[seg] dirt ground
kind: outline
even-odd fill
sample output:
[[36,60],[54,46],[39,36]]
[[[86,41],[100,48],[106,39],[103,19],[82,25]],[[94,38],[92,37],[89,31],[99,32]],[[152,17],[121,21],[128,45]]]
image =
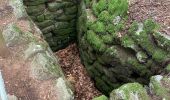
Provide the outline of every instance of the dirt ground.
[[147,19],[150,18],[154,19],[157,23],[159,23],[161,27],[161,31],[166,34],[169,34],[170,36],[170,0],[130,0],[133,1],[130,6],[129,9],[129,19],[131,22],[135,20],[139,22],[142,22]]

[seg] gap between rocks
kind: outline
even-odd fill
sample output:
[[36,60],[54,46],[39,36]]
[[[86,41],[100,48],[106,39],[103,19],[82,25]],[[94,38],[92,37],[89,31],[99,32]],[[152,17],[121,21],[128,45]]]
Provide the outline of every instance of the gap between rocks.
[[67,79],[71,82],[75,89],[75,100],[91,100],[95,97],[101,95],[101,92],[98,91],[94,84],[94,83],[88,74],[85,68],[81,63],[81,59],[80,59],[78,50],[77,49],[77,45],[75,44],[71,44],[66,48],[55,53],[59,58],[59,62],[64,72]]

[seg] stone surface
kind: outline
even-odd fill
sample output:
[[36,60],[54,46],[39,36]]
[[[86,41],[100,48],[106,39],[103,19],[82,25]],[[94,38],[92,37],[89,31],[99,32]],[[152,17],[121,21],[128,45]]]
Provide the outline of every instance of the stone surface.
[[8,95],[8,100],[18,100],[18,98],[14,95]]
[[149,97],[146,91],[143,87],[143,86],[137,83],[130,83],[123,85],[117,89],[116,89],[113,91],[112,92],[110,96],[110,100],[149,100]]
[[58,100],[74,100],[73,95],[72,97],[73,93],[69,88],[67,88],[65,81],[64,82],[63,78],[58,78],[57,81],[56,87],[59,91],[58,92],[60,96],[59,95]]
[[150,82],[149,87],[150,85],[150,91],[151,93],[160,97],[163,99],[168,100],[170,99],[170,87],[169,89],[170,84],[170,80],[169,76],[165,76],[157,75],[156,76],[152,76]]
[[27,17],[27,12],[26,14],[25,8],[23,4],[23,0],[10,0],[9,4],[11,5],[14,11],[13,10],[14,15],[18,18],[22,18]]
[[[47,87],[50,88],[48,89],[55,90],[55,95],[57,95],[57,98],[62,98],[62,100],[74,100],[74,96],[73,92],[70,87],[70,84],[68,83],[58,62],[58,59],[53,53],[47,42],[42,37],[42,33],[28,16],[24,6],[21,0],[10,0],[9,4],[13,7],[13,11],[11,12],[10,16],[7,16],[7,19],[3,18],[2,19],[0,15],[0,19],[5,22],[0,26],[0,29],[2,29],[2,34],[4,38],[4,40],[11,54],[10,57],[14,61],[18,59],[22,59],[21,61],[17,61],[21,63],[17,63],[18,65],[23,63],[29,66],[26,71],[28,71],[28,75],[25,77],[28,77],[37,82],[37,81],[42,82],[48,84],[53,84]],[[34,1],[30,0],[24,0],[27,2],[33,2],[39,4],[39,3],[43,3],[44,0],[38,0]],[[17,98],[13,96],[9,96],[14,99],[9,99],[12,100],[17,100]],[[41,84],[41,87],[44,88],[46,87],[45,84]],[[45,91],[39,91],[42,92],[37,94],[40,94],[44,92]],[[23,67],[26,65],[20,65]],[[52,91],[51,90],[50,95]]]
[[[127,30],[126,26],[127,22],[128,15],[127,13],[128,9],[128,0],[111,0],[109,1],[105,0],[91,1],[87,0],[80,2],[79,6],[77,27],[78,33],[78,38],[80,55],[82,59],[82,62],[85,66],[90,75],[95,81],[97,88],[107,95],[115,88],[117,88],[125,83],[138,82],[144,84],[148,84],[150,77],[156,74],[160,74],[168,64],[170,56],[169,53],[169,45],[168,47],[169,40],[169,36],[163,34],[159,32],[157,23],[150,19],[148,19],[143,22],[133,22]],[[129,3],[131,4],[134,2],[131,0]]]
[[3,31],[3,33],[2,33],[4,38],[7,45],[8,46],[12,46],[18,44],[21,40],[22,37],[21,36],[22,33],[20,29],[18,28],[17,27],[15,24],[11,24],[7,26]]
[[42,32],[44,35],[45,39],[49,44],[52,50],[55,51],[64,48],[76,40],[76,21],[77,9],[77,5],[76,0],[66,0],[68,1],[62,0],[58,1],[38,0],[35,1],[23,0],[27,8],[26,9],[28,14],[36,24],[42,31]]

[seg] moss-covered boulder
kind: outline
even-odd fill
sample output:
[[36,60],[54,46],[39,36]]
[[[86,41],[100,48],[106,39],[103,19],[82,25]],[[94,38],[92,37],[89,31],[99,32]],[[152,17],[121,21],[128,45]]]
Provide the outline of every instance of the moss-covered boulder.
[[138,83],[130,83],[123,85],[117,89],[113,90],[110,95],[110,100],[150,100],[146,90],[143,86]]
[[[95,81],[97,88],[107,95],[115,88],[117,88],[125,83],[134,82],[138,82],[144,84],[148,84],[150,77],[156,74],[160,74],[164,69],[168,65],[170,56],[169,49],[169,44],[170,37],[159,32],[159,27],[152,19],[148,19],[143,22],[135,22],[129,24],[127,20],[129,15],[127,14],[128,8],[128,0],[86,0],[79,3],[78,11],[78,19],[77,24],[78,36],[79,48],[82,61],[90,75]],[[128,27],[126,27],[128,23]]]
[[42,32],[45,39],[49,44],[53,51],[55,51],[63,48],[67,46],[72,42],[76,41],[76,22],[77,8],[77,4],[76,0],[23,0],[26,7],[26,10],[28,14],[30,17],[40,29]]
[[156,95],[163,99],[168,100],[170,99],[170,87],[169,89],[170,83],[170,78],[167,76],[156,75],[156,76],[151,77],[150,84],[149,83],[150,87],[150,91],[151,90],[150,92],[153,94],[151,95]]

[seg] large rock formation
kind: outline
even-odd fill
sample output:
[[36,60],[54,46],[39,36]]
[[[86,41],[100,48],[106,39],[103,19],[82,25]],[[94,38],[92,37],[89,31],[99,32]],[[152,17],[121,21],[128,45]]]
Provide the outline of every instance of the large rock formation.
[[49,44],[53,51],[55,51],[64,48],[70,44],[70,42],[76,41],[76,22],[77,8],[77,4],[76,0],[23,0],[25,5],[26,5],[26,10],[28,14],[39,28],[42,32],[45,38],[45,39]]
[[[170,56],[169,52],[170,50],[170,36],[160,33],[157,29],[157,24],[151,20],[147,20],[141,23],[135,22],[130,25],[127,20],[128,3],[127,0],[78,0],[80,1],[72,0],[22,0],[14,0],[10,0],[10,5],[13,9],[11,16],[10,22],[0,26],[2,28],[3,34],[7,47],[17,47],[17,51],[21,53],[20,57],[25,61],[31,62],[30,67],[30,75],[39,80],[47,80],[52,78],[56,83],[54,87],[56,89],[59,100],[73,100],[74,98],[73,93],[64,77],[63,73],[59,65],[50,48],[55,51],[65,47],[71,42],[75,40],[77,35],[80,54],[82,61],[90,75],[94,80],[98,89],[108,96],[111,92],[110,100],[117,100],[121,99],[126,100],[146,100],[150,98],[148,91],[140,83],[149,85],[149,93],[169,100],[169,91],[168,87],[170,83],[168,76],[154,75],[159,74],[165,70],[170,70],[169,60]],[[103,96],[100,97],[93,100],[107,100],[107,97]],[[24,27],[20,24],[24,22]],[[149,84],[149,80],[152,75],[152,77]],[[24,2],[25,6],[22,6]],[[132,83],[137,81],[138,83]]]
[[82,62],[85,66],[90,75],[95,81],[97,88],[107,95],[115,88],[119,87],[125,83],[134,82],[138,82],[144,84],[148,84],[151,76],[156,74],[160,74],[168,64],[170,56],[169,51],[169,43],[170,41],[169,36],[159,32],[157,24],[153,20],[149,19],[143,22],[137,23],[139,22],[133,22],[130,26],[127,19],[128,19],[127,11],[128,11],[128,0],[85,0],[87,1],[82,1],[79,7],[78,20],[78,24],[77,26],[79,43],[80,53],[82,60]]
[[[2,12],[2,17],[0,14],[0,19],[2,23],[0,26],[0,35],[2,32],[2,37],[0,38],[4,38],[3,46],[4,45],[5,45],[9,51],[11,53],[5,58],[0,60],[2,61],[4,60],[8,62],[14,61],[13,63],[17,62],[18,60],[19,64],[16,66],[20,66],[20,64],[25,63],[21,66],[24,70],[26,66],[28,70],[27,76],[25,77],[30,77],[32,80],[41,81],[41,83],[51,81],[53,84],[46,88],[51,91],[50,95],[52,95],[50,99],[57,100],[72,100],[74,99],[74,95],[70,83],[66,80],[62,70],[59,65],[58,60],[54,55],[52,51],[47,42],[43,39],[43,35],[42,33],[35,24],[29,17],[26,12],[22,0],[5,0],[6,3],[3,4],[2,8],[4,12]],[[42,84],[39,84],[39,87],[35,87],[38,88],[45,88],[44,86],[46,85]],[[34,4],[39,3],[37,2],[42,0],[37,0]],[[5,13],[5,10],[7,10],[7,13]],[[14,65],[10,65],[11,68]],[[39,98],[39,99],[43,100],[45,99]],[[2,1],[0,1],[1,5]],[[18,70],[20,69],[16,69],[14,70]],[[39,97],[41,97],[40,94]]]

